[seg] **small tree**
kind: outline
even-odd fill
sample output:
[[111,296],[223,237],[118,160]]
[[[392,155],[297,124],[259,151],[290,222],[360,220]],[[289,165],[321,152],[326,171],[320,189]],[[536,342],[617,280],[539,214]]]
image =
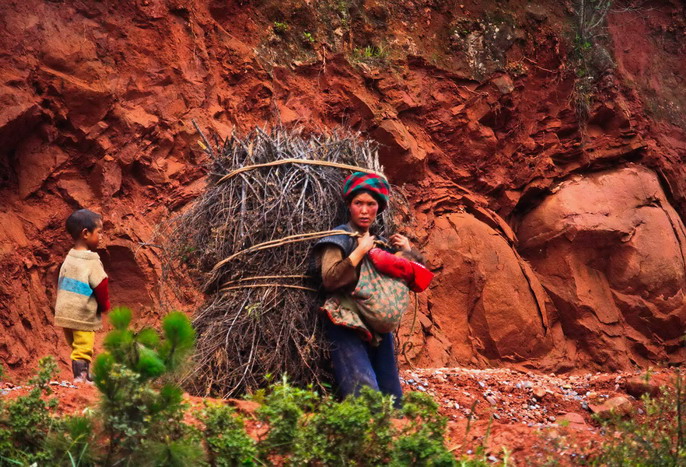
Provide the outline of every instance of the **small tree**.
[[128,328],[132,317],[131,309],[118,307],[110,313],[110,321],[115,328],[106,336],[104,345],[107,351],[96,358],[93,367],[95,385],[102,393],[102,403],[103,427],[108,439],[104,461],[105,465],[129,465],[142,463],[146,465],[190,465],[200,462],[204,456],[202,447],[190,427],[183,423],[183,415],[187,405],[183,401],[183,390],[169,378],[182,366],[192,352],[195,341],[195,332],[188,318],[182,312],[173,312],[164,317],[162,323],[162,338],[152,327],[136,332]]

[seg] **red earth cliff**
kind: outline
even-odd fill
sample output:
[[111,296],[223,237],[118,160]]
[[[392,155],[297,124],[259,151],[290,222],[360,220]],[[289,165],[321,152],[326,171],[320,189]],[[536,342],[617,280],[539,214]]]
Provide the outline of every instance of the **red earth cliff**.
[[[107,239],[101,255],[111,277],[113,303],[132,306],[149,322],[170,306],[192,311],[198,294],[188,287],[162,288],[160,278],[177,274],[151,242],[156,225],[186,205],[204,187],[203,157],[193,119],[205,132],[223,136],[258,125],[297,124],[313,131],[344,125],[380,142],[380,157],[392,182],[406,187],[416,221],[408,233],[425,252],[438,280],[422,298],[414,327],[409,313],[401,333],[407,357],[420,366],[479,366],[508,365],[561,370],[580,368],[624,369],[650,363],[681,363],[685,320],[684,219],[686,215],[685,131],[686,21],[683,3],[673,0],[628,3],[609,12],[594,51],[602,59],[581,61],[587,43],[574,43],[576,2],[565,1],[543,7],[521,0],[506,3],[435,0],[387,2],[377,0],[344,2],[152,0],[97,2],[27,0],[2,2],[0,19],[0,361],[14,373],[26,373],[38,357],[52,352],[67,362],[66,349],[51,322],[58,267],[70,244],[62,224],[72,209],[88,207],[104,214]],[[585,76],[594,76],[592,90],[578,85]]]

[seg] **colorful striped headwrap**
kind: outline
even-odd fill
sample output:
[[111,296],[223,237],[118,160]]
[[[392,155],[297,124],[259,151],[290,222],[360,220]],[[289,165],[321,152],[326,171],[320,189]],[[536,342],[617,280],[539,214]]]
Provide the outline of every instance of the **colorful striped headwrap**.
[[361,190],[365,190],[369,191],[379,204],[379,213],[383,211],[387,206],[390,189],[389,183],[382,177],[376,174],[360,172],[356,172],[345,178],[343,189],[343,195],[344,199],[348,200],[357,192]]

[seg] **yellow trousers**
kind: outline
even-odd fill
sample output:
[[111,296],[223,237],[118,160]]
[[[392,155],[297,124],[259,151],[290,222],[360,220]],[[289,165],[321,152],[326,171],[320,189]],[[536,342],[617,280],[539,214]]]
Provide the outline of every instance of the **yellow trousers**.
[[83,331],[64,328],[64,333],[68,344],[72,347],[71,360],[85,360],[90,362],[92,359],[94,351],[95,333],[94,331]]

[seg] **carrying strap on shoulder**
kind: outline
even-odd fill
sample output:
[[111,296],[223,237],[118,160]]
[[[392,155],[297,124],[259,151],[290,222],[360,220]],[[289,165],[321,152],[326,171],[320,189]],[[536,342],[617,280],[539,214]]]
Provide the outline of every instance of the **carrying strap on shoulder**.
[[[354,237],[348,235],[340,234],[338,235],[333,235],[320,239],[315,243],[314,248],[315,250],[323,246],[323,245],[332,244],[336,245],[342,249],[346,258],[354,250],[356,243]],[[336,227],[335,230],[344,230],[352,233],[353,231],[351,227],[345,223]]]

